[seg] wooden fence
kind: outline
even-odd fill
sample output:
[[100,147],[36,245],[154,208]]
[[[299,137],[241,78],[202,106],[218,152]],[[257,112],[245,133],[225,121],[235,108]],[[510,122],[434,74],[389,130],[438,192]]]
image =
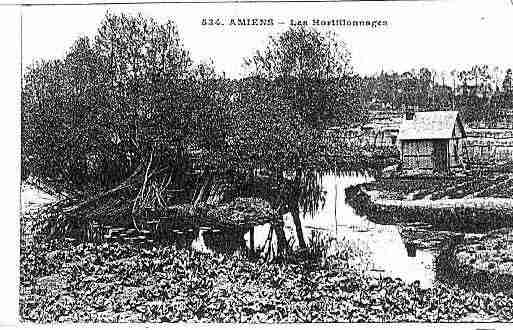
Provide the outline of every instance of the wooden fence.
[[484,140],[480,139],[468,139],[463,141],[463,155],[469,163],[494,163],[508,161],[513,161],[513,140],[491,139]]
[[[513,136],[509,136],[510,132],[501,132],[501,134],[484,132],[472,132],[469,137],[463,140],[463,157],[469,163],[493,163],[507,161],[513,161]],[[346,131],[338,131],[330,137],[335,138],[337,142],[346,145],[368,147],[392,147],[397,145],[396,142],[397,132],[392,130],[371,130],[367,131],[355,130],[348,130]]]

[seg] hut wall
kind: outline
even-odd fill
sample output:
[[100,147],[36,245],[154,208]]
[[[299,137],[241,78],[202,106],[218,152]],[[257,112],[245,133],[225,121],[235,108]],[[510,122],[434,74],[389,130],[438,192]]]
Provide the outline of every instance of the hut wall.
[[403,169],[408,170],[408,169],[415,170],[432,170],[434,165],[432,157],[433,153],[433,145],[432,141],[426,140],[404,140],[401,147],[403,163]]

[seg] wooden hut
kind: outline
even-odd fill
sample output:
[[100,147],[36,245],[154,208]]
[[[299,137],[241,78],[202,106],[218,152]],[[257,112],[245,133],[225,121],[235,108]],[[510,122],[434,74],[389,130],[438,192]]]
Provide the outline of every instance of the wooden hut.
[[403,171],[412,172],[430,172],[445,173],[464,166],[462,149],[462,139],[466,137],[464,126],[459,114],[457,111],[431,111],[427,112],[407,112],[400,127],[397,140],[400,151]]

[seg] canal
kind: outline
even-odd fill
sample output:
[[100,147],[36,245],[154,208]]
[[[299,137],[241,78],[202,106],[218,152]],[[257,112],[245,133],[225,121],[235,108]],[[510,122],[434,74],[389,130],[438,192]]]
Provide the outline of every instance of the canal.
[[[357,215],[352,207],[345,202],[345,189],[350,186],[375,180],[371,175],[354,173],[342,175],[324,175],[321,180],[324,193],[324,205],[314,212],[301,215],[302,229],[307,245],[318,244],[321,239],[325,243],[329,242],[328,254],[336,254],[338,249],[347,249],[349,245],[354,249],[360,250],[362,258],[358,263],[359,267],[366,266],[363,270],[376,277],[397,277],[407,282],[419,281],[421,287],[431,287],[435,282],[436,275],[435,268],[438,244],[431,244],[430,239],[434,235],[418,235],[421,239],[416,239],[413,244],[410,238],[418,232],[426,232],[425,224],[410,225],[406,227],[394,225],[383,225],[372,222],[365,216]],[[266,251],[264,244],[271,244],[276,245],[276,239],[272,237],[270,224],[254,227],[254,246],[257,251]],[[286,215],[284,221],[284,226],[287,239],[293,247],[297,248],[297,241],[296,232],[291,215]],[[198,237],[192,244],[193,248],[207,252],[211,249],[206,246],[212,246],[212,238],[208,238],[210,244],[205,244],[204,240],[209,233],[200,231]],[[249,247],[250,236],[247,232],[242,243]]]

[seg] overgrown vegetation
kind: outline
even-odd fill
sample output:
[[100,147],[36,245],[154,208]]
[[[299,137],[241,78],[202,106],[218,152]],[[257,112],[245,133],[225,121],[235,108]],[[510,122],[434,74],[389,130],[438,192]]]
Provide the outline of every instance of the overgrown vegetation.
[[438,274],[445,277],[448,283],[454,284],[471,288],[485,292],[495,292],[502,291],[512,294],[513,272],[512,268],[513,258],[511,254],[511,228],[503,228],[498,230],[492,231],[480,237],[470,237],[463,240],[449,249],[443,251],[438,258],[440,258]]
[[22,253],[21,301],[20,312],[23,319],[40,322],[65,321],[98,322],[175,322],[186,321],[209,322],[327,322],[454,321],[467,317],[477,316],[506,321],[513,320],[513,298],[500,294],[485,294],[442,285],[427,289],[422,288],[416,283],[407,284],[399,279],[386,278],[372,279],[348,266],[352,253],[329,256],[323,265],[306,268],[298,264],[254,263],[241,256],[211,256],[188,250],[159,246],[145,250],[129,244],[84,244],[74,245],[60,240],[44,245],[38,245]]

